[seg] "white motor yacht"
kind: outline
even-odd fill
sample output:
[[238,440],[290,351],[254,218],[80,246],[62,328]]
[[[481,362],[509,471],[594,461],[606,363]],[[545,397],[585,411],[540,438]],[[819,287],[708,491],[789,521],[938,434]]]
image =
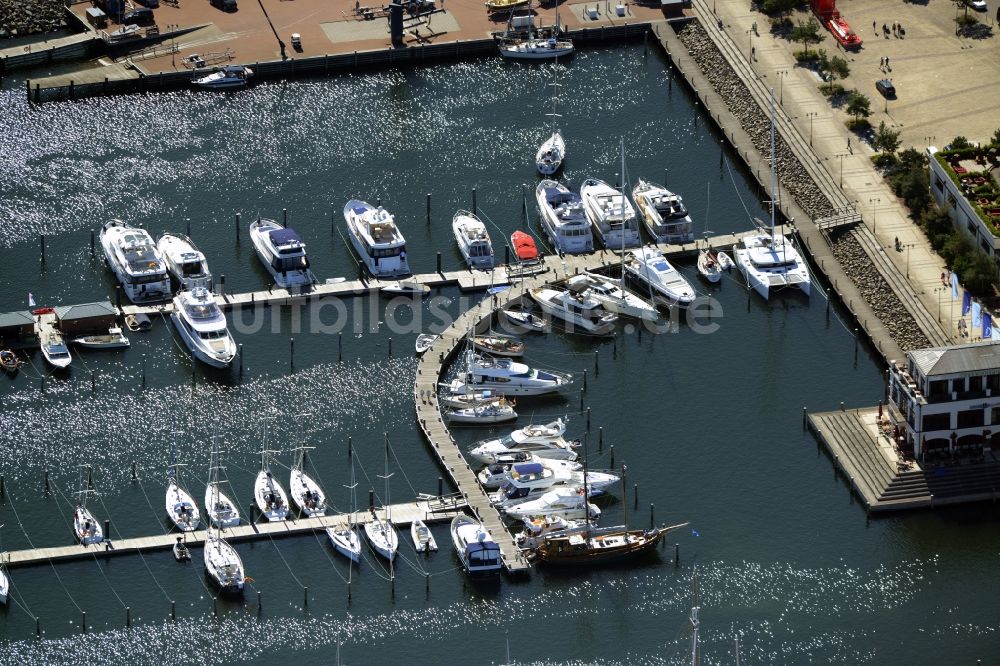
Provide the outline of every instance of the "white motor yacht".
[[502,397],[480,404],[457,408],[451,408],[444,411],[444,416],[450,423],[473,424],[488,424],[501,423],[518,419],[518,415],[511,404]]
[[204,254],[198,250],[190,238],[182,234],[165,233],[157,240],[157,249],[164,258],[167,269],[176,284],[183,289],[189,289],[199,286],[211,288],[212,277]]
[[211,531],[205,542],[203,556],[206,570],[210,578],[223,594],[235,595],[242,594],[245,583],[245,576],[243,563],[236,550],[215,531]]
[[551,243],[559,252],[569,254],[589,253],[594,249],[593,233],[581,197],[562,184],[552,180],[542,180],[536,187],[536,203],[539,210],[542,226]]
[[605,309],[618,315],[653,321],[658,318],[658,311],[653,305],[623,288],[620,280],[607,277],[596,273],[585,272],[570,277],[566,282],[567,286],[574,291],[584,291],[588,296],[601,304]]
[[300,288],[309,287],[317,280],[311,270],[304,242],[296,231],[273,220],[258,217],[250,226],[250,236],[258,257],[274,279],[277,286],[281,288]]
[[617,314],[606,311],[602,304],[588,294],[586,288],[565,290],[548,287],[539,287],[528,290],[531,296],[546,313],[565,322],[567,333],[584,333],[594,335],[608,335],[612,333],[618,320]]
[[465,261],[469,268],[487,270],[493,268],[495,260],[491,240],[484,223],[475,215],[469,211],[459,210],[453,217],[452,228],[456,241]]
[[488,389],[502,395],[539,395],[556,392],[569,385],[572,379],[571,375],[551,371],[535,369],[507,358],[496,358],[477,355],[470,351],[467,356],[467,368],[463,378],[454,388],[453,392],[464,392]]
[[261,468],[255,480],[254,491],[254,498],[260,513],[270,521],[282,521],[288,518],[289,509],[288,496],[281,484],[274,477],[270,469],[269,457],[274,451],[264,450],[261,454]]
[[461,515],[453,518],[450,529],[453,543],[462,566],[469,575],[498,575],[502,567],[501,550],[498,544],[494,542],[489,532],[482,523],[468,516]]
[[415,552],[428,552],[437,551],[438,547],[433,534],[424,522],[419,519],[415,519],[411,524],[410,530],[411,536],[414,546]]
[[583,488],[566,486],[552,489],[536,499],[512,506],[504,510],[505,515],[510,518],[520,520],[534,516],[555,516],[570,520],[595,519],[601,514],[600,509],[585,498]]
[[536,154],[536,167],[539,173],[548,176],[555,174],[561,168],[565,154],[566,149],[565,142],[559,130],[554,130],[550,137],[541,144]]
[[584,181],[581,187],[581,195],[588,218],[596,235],[608,249],[613,250],[640,246],[640,236],[634,208],[626,196],[603,181],[591,178]]
[[650,290],[653,301],[664,305],[686,307],[694,301],[695,293],[690,284],[670,263],[656,247],[644,247],[629,252],[624,261],[623,269],[628,276],[636,280]]
[[226,318],[217,304],[214,296],[205,287],[197,287],[190,291],[182,291],[173,299],[174,309],[170,317],[181,338],[196,359],[213,367],[222,368],[228,367],[235,357],[237,349],[236,343],[228,330]]
[[309,517],[326,515],[327,503],[325,494],[320,486],[309,474],[304,471],[305,457],[305,451],[310,447],[299,447],[296,451],[295,459],[290,472],[289,491],[292,500],[302,513]]
[[789,238],[775,232],[775,220],[779,202],[779,191],[775,166],[775,128],[774,124],[775,104],[772,90],[771,101],[771,180],[772,200],[770,204],[770,222],[768,226],[757,220],[758,232],[744,237],[741,242],[733,247],[735,262],[751,288],[767,300],[771,291],[789,288],[799,289],[808,296],[811,289],[810,270]]
[[575,449],[577,445],[564,439],[565,425],[561,418],[546,425],[529,425],[514,431],[503,437],[477,442],[469,452],[472,458],[483,463],[493,462],[494,456],[513,454],[523,452],[532,453],[539,457],[566,460],[575,460],[577,456]]
[[411,273],[406,256],[406,241],[395,222],[393,215],[380,206],[374,207],[363,201],[352,199],[344,206],[344,216],[347,223],[349,237],[356,252],[371,274],[377,278],[406,276]]
[[171,293],[169,276],[162,256],[155,246],[149,233],[143,229],[130,226],[120,220],[116,219],[105,223],[100,232],[100,241],[107,264],[115,274],[129,300],[138,304],[162,301],[168,298]]
[[192,80],[193,84],[203,89],[214,90],[241,89],[245,87],[254,74],[252,68],[241,65],[228,65],[216,68],[210,73],[200,75],[196,74]]
[[[555,486],[565,486],[575,488],[583,488],[585,484],[584,473],[576,462],[548,460],[540,460],[536,462],[515,464],[509,468],[498,492],[491,496],[491,501],[497,506],[505,508],[533,500]],[[587,471],[586,486],[591,497],[599,496],[620,481],[620,477],[612,473]]]
[[656,243],[687,243],[695,241],[691,219],[681,197],[662,186],[640,179],[633,189],[632,194],[643,220],[646,229]]
[[63,338],[59,332],[52,328],[48,328],[42,332],[40,344],[41,351],[46,361],[52,366],[56,368],[61,369],[68,367],[72,361],[72,357],[68,348]]

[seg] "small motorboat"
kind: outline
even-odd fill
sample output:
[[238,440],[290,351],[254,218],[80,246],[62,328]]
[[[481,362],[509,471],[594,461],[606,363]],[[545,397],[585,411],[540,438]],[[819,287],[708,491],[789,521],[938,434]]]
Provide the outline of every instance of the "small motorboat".
[[189,549],[183,542],[181,537],[178,537],[173,547],[173,553],[176,561],[181,562],[190,561],[191,557]]
[[483,352],[498,356],[517,357],[523,355],[525,348],[525,344],[518,340],[505,336],[494,334],[480,336],[474,336],[472,342],[477,350]]
[[[448,393],[439,395],[439,401],[442,407],[454,409],[462,409],[482,405],[495,400],[498,394],[490,390],[483,390],[481,391],[473,391],[466,393]],[[446,389],[450,389],[450,385],[445,384],[441,385]]]
[[123,333],[121,327],[110,327],[107,334],[100,334],[80,336],[73,339],[73,343],[81,347],[89,349],[118,349],[130,347],[130,341]]
[[488,13],[493,13],[508,12],[519,8],[528,6],[531,0],[486,0],[485,5]]
[[425,353],[434,343],[439,337],[439,335],[429,334],[419,334],[415,343],[415,350],[418,355]]
[[452,521],[450,530],[454,546],[462,566],[469,575],[492,575],[499,574],[502,566],[501,553],[500,547],[492,538],[489,532],[483,524],[468,516],[461,515],[455,517]]
[[522,231],[518,230],[511,233],[511,243],[514,249],[517,261],[522,264],[533,264],[539,262],[539,253],[534,240],[530,235]]
[[8,599],[10,582],[6,572],[2,566],[0,566],[0,605],[6,605]]
[[402,280],[383,285],[380,289],[381,293],[397,295],[414,295],[423,296],[429,294],[431,290],[430,286],[420,283],[415,280]]
[[722,270],[714,250],[708,249],[699,252],[697,263],[697,267],[700,274],[710,283],[717,283],[721,280]]
[[361,555],[361,544],[355,526],[348,525],[341,528],[327,527],[326,533],[331,543],[338,552],[347,557],[356,563],[359,562]]
[[536,315],[524,310],[505,309],[501,311],[511,328],[520,327],[522,330],[534,332],[543,332],[545,328],[545,324],[544,320]]
[[193,84],[201,88],[213,90],[236,89],[245,87],[253,74],[253,69],[240,65],[228,65],[224,67],[216,68],[209,74],[200,76],[196,74],[192,80]]
[[438,547],[435,539],[432,533],[425,523],[421,519],[416,519],[411,525],[410,531],[416,552],[424,552],[437,551]]
[[518,416],[511,403],[500,397],[490,402],[458,409],[449,409],[444,412],[445,418],[452,423],[475,424],[493,424],[516,420]]
[[43,336],[41,342],[41,351],[46,361],[55,368],[62,369],[67,367],[71,364],[72,358],[68,348],[65,342],[60,334],[51,328]]
[[725,271],[729,271],[733,269],[735,264],[733,260],[726,252],[722,251],[718,251],[716,255],[718,263],[720,268]]
[[11,373],[16,372],[22,363],[19,357],[11,350],[0,350],[0,365],[6,372]]
[[146,332],[152,329],[152,323],[150,319],[146,314],[140,313],[130,314],[125,316],[125,324],[128,329],[133,332]]

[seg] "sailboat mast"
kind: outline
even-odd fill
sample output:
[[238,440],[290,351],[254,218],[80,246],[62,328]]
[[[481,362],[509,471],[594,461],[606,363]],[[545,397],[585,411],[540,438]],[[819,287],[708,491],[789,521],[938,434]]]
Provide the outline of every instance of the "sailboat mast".
[[699,610],[697,572],[696,567],[693,574],[693,598],[690,616],[690,622],[692,630],[691,649],[691,662],[692,666],[698,666],[700,662],[699,645],[699,630],[700,622],[698,616]]
[[588,446],[589,434],[585,434],[584,439],[583,483],[584,522],[586,526],[585,539],[589,539],[589,529],[590,525],[589,506],[588,471]]
[[771,159],[771,222],[770,227],[772,244],[774,240],[776,213],[776,208],[778,204],[778,192],[776,166],[775,129],[775,102],[772,88],[771,93],[771,116],[770,137]]
[[626,471],[627,467],[623,463],[621,477],[623,493],[622,497],[623,501],[622,503],[624,515],[623,521],[625,529],[628,529],[627,494],[626,490],[627,486],[626,481]]

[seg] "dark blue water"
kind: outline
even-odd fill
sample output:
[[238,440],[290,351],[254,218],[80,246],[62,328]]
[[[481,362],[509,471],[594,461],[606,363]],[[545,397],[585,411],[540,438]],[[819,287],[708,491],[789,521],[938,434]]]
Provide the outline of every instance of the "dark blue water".
[[[737,636],[743,663],[988,663],[1000,650],[990,589],[999,545],[992,506],[868,519],[801,423],[801,410],[873,405],[883,393],[882,371],[818,293],[763,303],[733,279],[717,289],[696,285],[719,300],[723,315],[715,333],[626,334],[602,343],[553,333],[528,338],[528,363],[579,373],[588,370],[589,446],[593,466],[627,465],[628,488],[604,504],[605,521],[645,525],[653,503],[656,522],[691,522],[658,557],[627,566],[574,573],[535,571],[528,580],[481,588],[462,577],[444,525],[433,527],[442,551],[424,559],[404,545],[394,581],[371,554],[353,571],[317,536],[238,544],[253,585],[244,603],[214,601],[198,564],[178,566],[167,552],[11,570],[15,599],[0,615],[0,632],[9,642],[0,662],[261,662],[284,658],[317,663],[350,663],[504,663],[507,642],[517,663],[687,663],[691,570],[698,563],[704,663],[734,663]],[[461,265],[449,225],[455,209],[472,207],[472,188],[497,245],[514,229],[535,226],[533,154],[547,133],[549,68],[525,68],[489,59],[408,71],[263,85],[224,97],[186,92],[27,107],[16,84],[0,96],[7,141],[3,143],[0,312],[24,308],[29,291],[41,306],[109,298],[115,282],[90,247],[90,232],[112,217],[192,235],[232,293],[266,285],[245,233],[236,242],[235,215],[287,217],[306,239],[319,278],[358,274],[343,237],[341,209],[348,198],[378,199],[398,216],[415,271],[432,271],[439,250],[447,270]],[[364,503],[370,487],[383,499],[384,432],[391,446],[389,499],[401,502],[436,489],[440,474],[412,418],[413,339],[436,318],[432,307],[456,314],[475,298],[446,288],[424,303],[385,314],[386,300],[345,300],[342,337],[331,331],[335,307],[248,311],[233,329],[246,354],[245,372],[196,369],[162,320],[124,352],[78,354],[70,373],[51,376],[37,353],[15,378],[0,378],[0,467],[8,494],[0,506],[4,549],[71,544],[68,521],[80,463],[90,463],[99,497],[91,506],[117,537],[162,533],[167,527],[161,504],[172,430],[176,432],[186,480],[200,502],[212,435],[223,438],[235,495],[246,511],[266,425],[268,447],[315,446],[310,463],[339,511],[349,509],[347,439],[351,438]],[[749,216],[764,217],[756,186],[723,160],[728,155],[657,53],[640,45],[580,53],[560,74],[562,126],[569,148],[566,177],[573,186],[590,175],[614,181],[624,138],[628,178],[664,179],[685,197],[699,232],[749,229]],[[587,423],[576,390],[557,398],[518,402],[522,424],[569,416],[569,435],[584,438]],[[457,430],[462,446],[501,430]],[[39,235],[45,233],[47,261],[40,263]],[[45,640],[33,640],[37,615]],[[53,492],[42,494],[46,470]],[[89,633],[79,635],[84,610]]]

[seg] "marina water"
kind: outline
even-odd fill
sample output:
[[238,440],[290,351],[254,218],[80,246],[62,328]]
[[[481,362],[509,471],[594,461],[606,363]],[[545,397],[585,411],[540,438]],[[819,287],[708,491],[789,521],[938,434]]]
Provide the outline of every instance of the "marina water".
[[[616,340],[594,341],[553,333],[528,338],[528,363],[588,375],[590,466],[627,465],[627,490],[604,504],[603,524],[650,522],[690,522],[656,558],[621,567],[571,572],[536,570],[529,579],[478,587],[463,577],[443,524],[432,526],[442,550],[426,558],[403,546],[392,586],[386,569],[370,554],[353,572],[348,601],[348,567],[319,534],[236,544],[253,582],[243,602],[214,602],[196,550],[193,564],[178,565],[168,551],[11,570],[16,602],[0,612],[1,662],[262,662],[285,657],[307,662],[382,663],[504,663],[507,637],[517,663],[686,664],[692,567],[699,569],[703,663],[735,663],[735,637],[743,663],[929,663],[986,661],[1000,651],[990,590],[1000,544],[992,505],[868,519],[813,438],[802,430],[802,411],[876,404],[884,391],[880,367],[820,292],[762,302],[734,278],[711,290],[683,263],[688,278],[723,308],[717,332],[700,335],[682,322],[675,334],[620,332]],[[170,93],[28,107],[15,80],[0,96],[0,117],[4,118],[0,312],[25,308],[29,291],[40,306],[113,299],[113,276],[90,251],[90,232],[114,216],[159,232],[189,230],[230,293],[266,286],[245,228],[257,214],[288,221],[304,236],[318,278],[359,275],[344,238],[343,203],[352,197],[381,202],[398,217],[415,271],[432,272],[439,251],[446,271],[461,266],[450,228],[453,211],[476,204],[498,247],[514,228],[537,228],[532,157],[546,135],[551,68],[523,67],[488,59],[426,68],[261,85],[234,95]],[[66,544],[79,464],[91,464],[98,498],[90,504],[99,519],[111,518],[113,537],[159,534],[167,529],[162,500],[172,430],[177,432],[183,477],[197,498],[204,492],[211,436],[220,435],[235,498],[247,510],[265,425],[271,449],[311,444],[310,461],[337,510],[349,510],[349,437],[364,507],[369,487],[382,499],[383,432],[390,442],[390,500],[407,502],[418,492],[436,493],[440,472],[412,420],[413,338],[440,321],[433,308],[455,314],[481,297],[445,288],[420,305],[387,308],[388,299],[347,299],[344,319],[334,306],[249,310],[231,327],[246,356],[244,374],[195,369],[164,319],[123,353],[78,353],[68,375],[50,377],[37,352],[16,377],[0,379],[0,466],[7,488],[0,509],[4,550]],[[569,145],[565,176],[575,188],[588,175],[615,182],[620,137],[626,142],[628,179],[665,180],[686,199],[699,235],[749,229],[749,216],[766,217],[763,198],[656,51],[639,45],[582,52],[559,71],[561,127]],[[517,402],[522,424],[569,416],[569,436],[585,438],[578,385],[560,398]],[[462,446],[504,429],[455,429]],[[34,640],[36,615],[45,638]],[[83,610],[89,632],[79,635]]]

